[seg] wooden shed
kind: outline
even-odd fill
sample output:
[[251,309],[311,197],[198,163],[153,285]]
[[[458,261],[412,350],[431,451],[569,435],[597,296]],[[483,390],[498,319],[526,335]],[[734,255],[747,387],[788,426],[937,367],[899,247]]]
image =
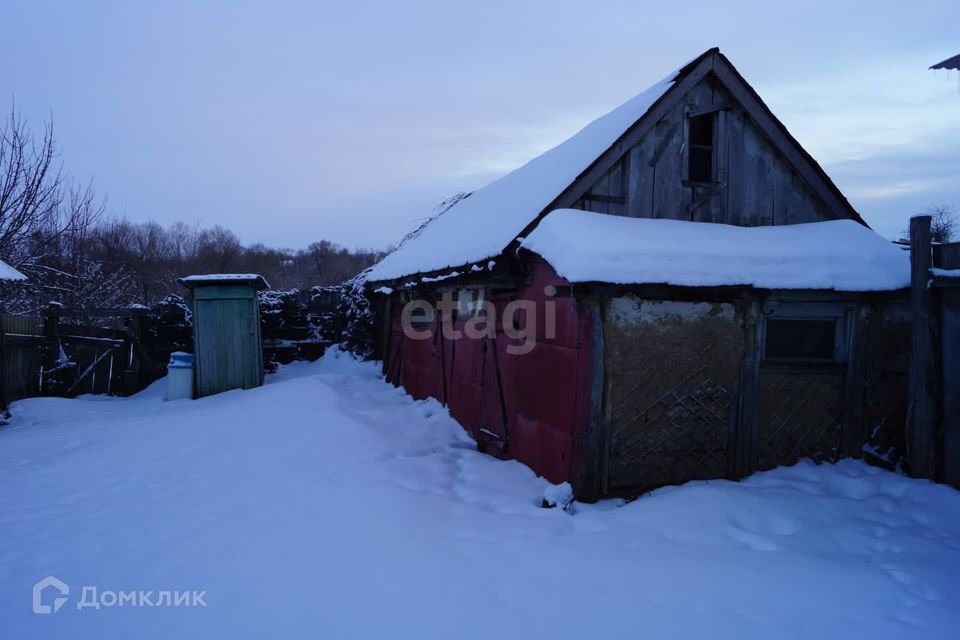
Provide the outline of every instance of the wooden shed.
[[237,388],[248,389],[262,385],[264,376],[257,291],[269,287],[263,277],[256,274],[209,274],[183,277],[178,281],[191,290],[195,360],[195,381],[196,397],[202,397]]
[[907,255],[872,231],[812,157],[798,144],[724,55],[713,48],[552,149],[460,201],[423,226],[369,272],[370,289],[382,299],[384,374],[417,398],[437,397],[488,453],[519,460],[553,482],[570,481],[578,498],[635,493],[692,479],[735,478],[804,458],[830,460],[875,451],[880,457],[902,452],[910,277]]

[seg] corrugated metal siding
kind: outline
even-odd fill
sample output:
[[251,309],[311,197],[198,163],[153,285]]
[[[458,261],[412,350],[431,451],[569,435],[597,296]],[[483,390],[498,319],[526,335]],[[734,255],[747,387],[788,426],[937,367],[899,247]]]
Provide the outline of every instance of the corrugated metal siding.
[[[537,306],[537,343],[529,354],[508,353],[508,345],[519,346],[522,341],[505,335],[500,321],[495,339],[462,337],[454,340],[442,337],[437,324],[432,325],[430,339],[414,340],[403,336],[401,324],[402,303],[392,304],[391,341],[385,365],[388,380],[401,385],[415,398],[433,397],[447,405],[453,417],[476,438],[485,451],[521,461],[552,482],[573,481],[577,466],[575,441],[584,429],[589,410],[590,347],[590,324],[583,322],[573,299],[548,297],[544,292],[546,285],[568,286],[546,263],[537,262],[529,285],[511,294],[493,299],[498,320],[502,320],[504,308],[512,299],[532,300]],[[548,301],[556,309],[556,328],[554,337],[546,337],[545,314]],[[455,329],[463,329],[463,322],[455,322]]]

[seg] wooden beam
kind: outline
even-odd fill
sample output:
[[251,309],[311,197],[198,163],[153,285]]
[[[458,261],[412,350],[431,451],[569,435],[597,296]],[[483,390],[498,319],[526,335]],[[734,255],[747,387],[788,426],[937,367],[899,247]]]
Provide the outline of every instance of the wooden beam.
[[865,322],[867,309],[864,305],[856,304],[846,322],[846,335],[848,359],[844,388],[844,407],[841,452],[846,457],[861,458],[866,438],[863,413],[864,405],[867,351]]
[[42,357],[42,379],[40,393],[44,395],[51,395],[56,382],[51,376],[58,369],[61,349],[58,326],[60,306],[52,303],[44,309],[45,320],[44,324],[46,341]]
[[727,184],[726,182],[719,182],[687,207],[687,212],[692,213],[697,209],[707,203],[726,188]]
[[670,123],[670,124],[659,143],[656,144],[652,155],[647,165],[654,168],[668,146],[677,127],[677,123]]
[[734,480],[750,475],[757,468],[759,373],[761,354],[760,324],[761,320],[760,305],[756,299],[745,295],[737,306],[742,310],[744,325],[744,347],[737,387],[737,401],[734,426],[730,439],[729,473]]
[[936,423],[935,388],[936,380],[934,342],[934,323],[931,294],[928,284],[931,277],[930,269],[932,265],[930,228],[931,216],[917,216],[910,220],[911,301],[912,325],[911,355],[909,370],[909,395],[906,439],[911,473],[916,477],[933,479],[935,472],[935,427]]
[[581,451],[576,491],[577,498],[582,501],[591,502],[600,498],[606,490],[606,455],[608,434],[603,417],[605,381],[605,354],[603,328],[602,299],[591,299],[584,302],[580,311],[590,317],[592,334],[591,343],[591,375],[589,421]]
[[588,193],[582,198],[585,200],[589,200],[599,202],[621,204],[626,204],[626,196],[615,196],[600,194]]
[[49,306],[44,311],[44,315],[51,317],[64,317],[69,316],[92,317],[125,317],[142,315],[146,315],[149,311],[147,307],[121,308],[87,309],[80,309],[64,308],[56,306]]
[[695,117],[729,109],[731,105],[728,101],[700,107],[691,107],[687,113],[687,117]]

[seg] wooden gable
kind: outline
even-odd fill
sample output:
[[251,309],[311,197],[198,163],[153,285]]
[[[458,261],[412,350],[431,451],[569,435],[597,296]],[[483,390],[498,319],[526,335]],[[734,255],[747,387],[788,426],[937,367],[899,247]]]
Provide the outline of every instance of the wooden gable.
[[590,124],[574,136],[457,203],[441,216],[437,216],[370,271],[370,282],[396,282],[414,273],[434,276],[485,265],[497,253],[512,253],[550,211],[573,208],[636,218],[659,218],[749,226],[783,225],[843,218],[866,224],[814,159],[805,151],[718,49],[710,49],[676,72]]
[[[674,86],[645,115],[546,209],[569,207],[629,217],[661,218],[751,226],[792,224],[837,219],[863,221],[816,162],[787,131],[727,59],[717,50],[712,48],[682,70]],[[709,178],[689,175],[691,149],[710,155]],[[690,139],[690,119],[704,116],[711,124],[707,146]]]

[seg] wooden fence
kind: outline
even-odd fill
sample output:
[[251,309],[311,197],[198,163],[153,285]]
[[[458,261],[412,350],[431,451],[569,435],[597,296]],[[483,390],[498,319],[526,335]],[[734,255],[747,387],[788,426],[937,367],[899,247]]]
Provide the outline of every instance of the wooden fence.
[[3,314],[2,319],[2,381],[3,399],[7,402],[31,396],[48,395],[71,397],[85,393],[120,395],[129,395],[141,389],[163,372],[142,343],[147,312],[146,308],[82,310],[69,310],[51,304],[42,315],[18,316]]
[[43,316],[16,316],[4,314],[2,318],[3,342],[2,374],[3,390],[8,401],[39,395],[42,364],[42,350],[46,341],[45,337],[44,320]]
[[[192,351],[193,339],[188,304],[179,296],[170,296],[151,308],[141,307],[114,309],[68,309],[52,304],[40,314],[27,316],[2,314],[0,385],[0,410],[9,401],[44,395],[71,397],[87,393],[118,395],[132,395],[166,373],[166,364],[172,351]],[[266,291],[260,297],[261,323],[265,367],[270,371],[292,360],[312,360],[322,356],[327,345],[339,339],[343,331],[338,305],[342,305],[340,288],[331,287],[327,298],[314,292]]]
[[[164,374],[171,351],[192,351],[192,331],[187,302],[178,296],[170,296],[149,309],[144,307],[75,310],[52,305],[37,315],[0,315],[0,410],[6,403],[24,398],[45,395],[69,397],[86,394],[132,395]],[[286,363],[300,359],[312,360],[322,355],[327,345],[339,340],[343,332],[342,289],[330,287],[326,297],[314,292],[261,292],[260,304],[265,366],[269,372]]]

